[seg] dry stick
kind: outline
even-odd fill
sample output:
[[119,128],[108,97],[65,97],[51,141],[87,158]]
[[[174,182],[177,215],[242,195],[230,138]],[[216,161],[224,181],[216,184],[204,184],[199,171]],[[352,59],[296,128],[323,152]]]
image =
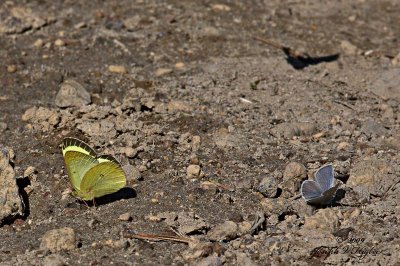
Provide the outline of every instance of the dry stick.
[[305,59],[310,57],[308,54],[302,53],[290,47],[286,46],[283,45],[277,42],[267,39],[262,38],[257,36],[253,36],[253,38],[257,40],[273,47],[281,50],[285,52],[285,51],[291,56],[298,59],[301,58]]
[[193,241],[192,239],[188,238],[175,236],[161,235],[152,234],[144,233],[133,234],[125,232],[124,231],[123,236],[126,238],[133,238],[145,240],[158,241],[172,241],[184,243],[188,244]]

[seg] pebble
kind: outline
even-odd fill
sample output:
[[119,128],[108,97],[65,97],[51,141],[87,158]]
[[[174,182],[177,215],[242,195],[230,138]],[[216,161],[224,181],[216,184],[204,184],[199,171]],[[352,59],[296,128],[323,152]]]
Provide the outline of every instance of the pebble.
[[39,48],[43,47],[44,43],[44,41],[43,40],[39,38],[39,39],[36,40],[33,44],[33,45],[35,48]]
[[294,178],[299,179],[301,180],[306,178],[307,176],[307,172],[306,168],[303,164],[296,162],[291,162],[286,166],[283,174],[283,178],[286,179],[292,179]]
[[66,227],[63,228],[50,230],[46,232],[43,236],[41,241],[40,248],[42,250],[47,250],[51,252],[57,252],[62,251],[71,250],[75,249],[75,243],[76,239],[75,232],[72,228]]
[[158,68],[155,72],[155,76],[158,77],[168,74],[172,73],[173,71],[172,69],[166,68]]
[[181,101],[176,100],[172,100],[172,101],[168,103],[167,107],[168,111],[172,112],[176,112],[183,111],[188,112],[192,110],[192,107],[186,103]]
[[108,67],[108,71],[112,73],[118,73],[122,74],[127,73],[127,68],[126,70],[125,66],[119,65],[111,65],[109,66]]
[[74,106],[78,107],[90,104],[91,102],[91,96],[83,86],[75,80],[71,79],[64,81],[61,85],[60,89],[56,96],[55,103],[57,106],[62,108]]
[[211,241],[228,241],[236,238],[238,235],[239,229],[238,231],[238,226],[235,222],[231,221],[226,221],[223,223],[218,225],[210,230],[207,234],[207,235]]
[[126,212],[128,213],[124,213],[122,214],[117,218],[121,221],[131,221],[132,219],[132,215],[131,217],[130,213]]
[[141,172],[138,169],[138,168],[130,164],[127,164],[123,166],[123,169],[126,175],[127,181],[134,181],[141,180],[142,178]]
[[347,142],[340,142],[337,147],[336,149],[337,151],[346,150],[350,147],[350,144]]
[[66,44],[63,40],[59,39],[58,39],[54,42],[55,46],[62,47],[60,46],[65,46]]
[[191,144],[192,152],[195,152],[199,150],[201,144],[201,140],[200,136],[194,135],[196,136],[192,136],[192,140]]
[[273,198],[277,196],[278,190],[278,185],[279,183],[277,179],[273,176],[266,176],[268,177],[264,177],[260,183],[257,189],[261,194],[268,198]]
[[360,53],[360,49],[353,44],[346,40],[342,40],[344,41],[341,41],[340,46],[344,53],[348,55],[358,55],[356,54]]
[[185,68],[185,64],[183,62],[179,62],[175,64],[174,67],[179,70],[181,70]]
[[213,11],[230,11],[231,9],[230,7],[224,4],[213,4],[211,7]]
[[24,172],[23,177],[28,177],[35,173],[36,170],[35,167],[32,166],[28,166],[26,170]]
[[201,172],[201,167],[198,165],[189,165],[187,168],[186,174],[187,172],[187,177],[190,179],[199,177]]
[[10,73],[15,73],[17,70],[17,66],[13,64],[14,65],[8,65],[7,67],[7,71]]
[[0,122],[0,132],[5,132],[3,131],[7,130],[8,126],[6,123],[2,122]]

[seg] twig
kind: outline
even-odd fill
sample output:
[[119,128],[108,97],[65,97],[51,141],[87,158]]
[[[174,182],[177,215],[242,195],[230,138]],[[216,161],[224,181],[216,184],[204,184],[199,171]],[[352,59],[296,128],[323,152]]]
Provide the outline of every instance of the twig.
[[290,56],[299,59],[306,59],[311,57],[308,54],[304,53],[302,53],[290,47],[286,46],[283,45],[277,42],[267,39],[262,38],[257,36],[253,36],[253,38],[257,40],[273,47],[279,49],[283,51]]
[[189,244],[190,243],[194,240],[185,237],[175,236],[161,235],[144,233],[140,233],[136,234],[132,233],[124,232],[123,235],[124,238],[134,238],[143,240],[154,241],[171,241]]
[[255,221],[254,221],[252,226],[249,230],[250,235],[251,234],[253,234],[261,227],[265,221],[265,214],[262,212],[258,212]]

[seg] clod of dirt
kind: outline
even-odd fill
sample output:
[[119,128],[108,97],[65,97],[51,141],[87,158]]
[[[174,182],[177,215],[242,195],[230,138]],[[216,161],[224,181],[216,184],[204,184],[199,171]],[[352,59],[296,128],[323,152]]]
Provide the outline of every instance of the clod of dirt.
[[66,227],[63,228],[50,230],[46,232],[43,236],[41,241],[40,248],[42,250],[53,252],[56,252],[75,249],[75,241],[76,239],[75,232],[72,228]]
[[301,183],[307,176],[307,172],[306,168],[303,164],[296,162],[290,162],[286,167],[283,174],[283,181],[281,185],[283,190],[283,196],[287,198],[298,192],[300,189]]
[[132,215],[131,217],[130,213],[124,213],[122,214],[117,218],[121,221],[128,221],[132,220]]
[[91,102],[90,94],[87,91],[81,84],[74,80],[70,79],[65,81],[62,83],[59,91],[56,96],[55,103],[58,107],[64,108],[73,106],[78,107],[90,104]]
[[21,199],[15,177],[15,173],[13,168],[10,162],[10,155],[8,149],[0,145],[0,224],[18,215],[22,215],[23,211],[23,203]]
[[346,185],[354,188],[360,186],[362,187],[371,194],[377,195],[381,195],[387,191],[395,182],[397,178],[395,175],[391,174],[392,168],[390,164],[386,161],[372,158],[360,161],[355,163],[350,171],[350,175]]
[[325,208],[327,209],[319,209],[314,215],[310,216],[305,216],[305,222],[303,228],[305,229],[322,230],[326,231],[333,232],[337,230],[340,224],[339,219],[339,215],[336,213],[339,211],[329,208]]
[[24,121],[28,121],[32,122],[32,125],[33,129],[38,130],[45,132],[51,131],[60,121],[60,117],[57,111],[56,110],[47,108],[41,107],[38,108],[34,106],[26,110],[24,114],[22,116],[22,120]]
[[194,164],[187,166],[187,178],[191,179],[194,178],[198,178],[200,176],[201,172],[201,167],[198,165],[192,165]]
[[140,172],[135,166],[128,164],[127,164],[122,167],[126,175],[127,181],[136,181],[141,179],[142,177],[141,173]]
[[254,262],[252,260],[249,256],[249,255],[243,252],[237,251],[235,252],[236,258],[236,265],[257,266],[255,265],[258,265]]
[[235,222],[231,221],[226,221],[223,223],[218,225],[209,231],[207,235],[211,241],[228,241],[234,239],[238,236],[238,226]]
[[363,123],[363,124],[361,127],[361,132],[369,136],[385,136],[388,132],[388,130],[381,124],[373,120],[370,119]]

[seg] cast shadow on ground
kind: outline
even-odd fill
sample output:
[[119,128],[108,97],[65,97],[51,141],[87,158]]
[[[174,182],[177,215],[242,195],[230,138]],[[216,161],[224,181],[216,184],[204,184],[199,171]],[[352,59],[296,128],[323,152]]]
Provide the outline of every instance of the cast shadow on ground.
[[311,65],[314,65],[325,62],[331,62],[335,61],[339,58],[340,54],[339,53],[331,55],[318,57],[303,56],[299,56],[295,57],[291,54],[291,50],[287,48],[282,48],[283,52],[285,53],[287,62],[295,69],[300,70]]
[[[99,206],[111,203],[111,202],[118,201],[122,199],[126,199],[135,198],[137,195],[136,191],[132,188],[128,187],[125,187],[114,193],[100,197],[95,199],[95,205],[98,206]],[[88,205],[92,207],[93,203],[92,201],[87,201]]]

